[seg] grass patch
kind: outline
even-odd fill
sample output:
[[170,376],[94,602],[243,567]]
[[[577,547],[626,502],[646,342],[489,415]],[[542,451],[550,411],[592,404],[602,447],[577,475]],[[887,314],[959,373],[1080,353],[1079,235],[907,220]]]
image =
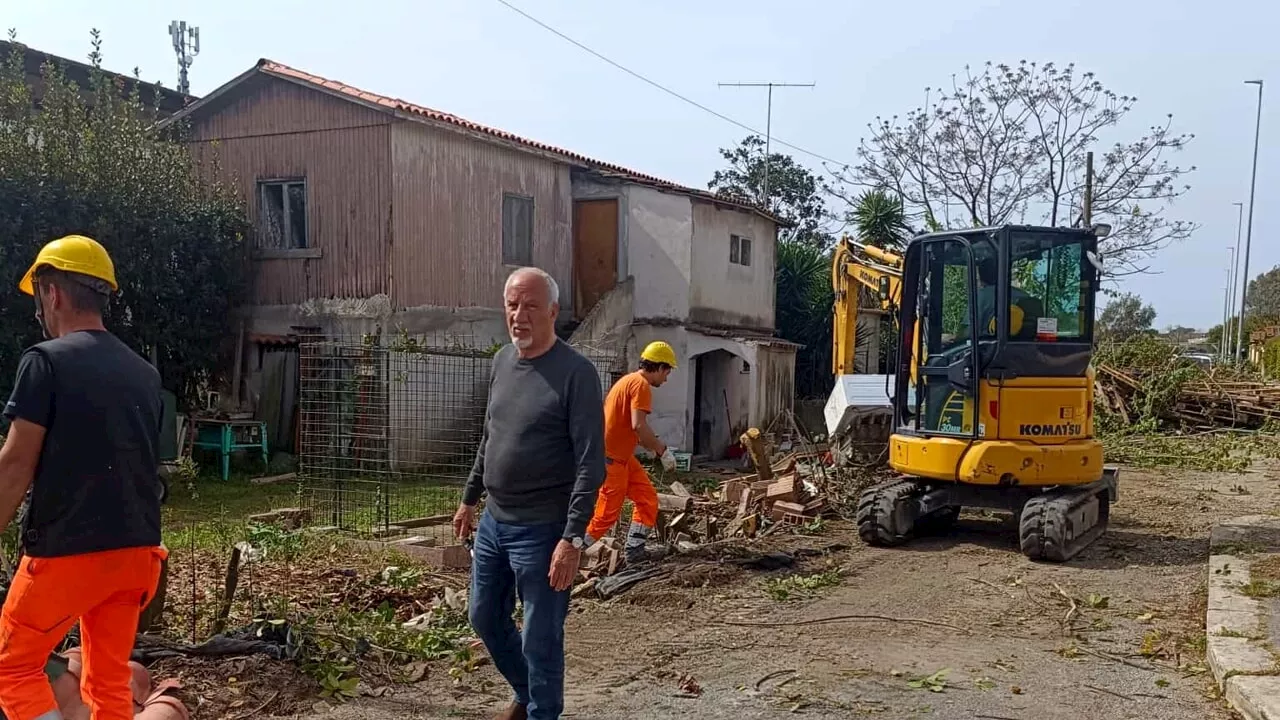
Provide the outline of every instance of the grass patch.
[[358,533],[367,533],[406,520],[454,513],[462,494],[461,481],[454,477],[438,473],[401,474],[387,477],[355,477],[337,481],[286,482],[262,485],[250,481],[260,473],[233,471],[229,479],[224,482],[212,467],[201,467],[187,459],[180,462],[178,472],[169,480],[170,492],[162,520],[166,543],[171,546],[189,545],[193,534],[198,545],[215,546],[218,538],[243,532],[247,516],[285,507],[301,507],[311,510],[313,525],[335,526]]
[[1239,591],[1246,596],[1257,599],[1276,597],[1280,594],[1280,584],[1274,581],[1258,578],[1251,578],[1248,582],[1240,584]]
[[794,575],[777,578],[772,578],[765,581],[765,591],[773,600],[781,602],[797,597],[810,595],[819,590],[838,585],[841,579],[839,571],[835,569],[808,575]]
[[[170,496],[163,509],[164,539],[170,553],[165,608],[156,631],[174,641],[200,643],[215,633],[219,612],[226,612],[225,630],[280,643],[303,671],[317,682],[323,696],[338,700],[353,697],[361,680],[371,686],[423,678],[427,663],[446,660],[455,675],[473,670],[478,662],[469,649],[464,574],[439,572],[418,563],[401,552],[363,549],[341,535],[248,522],[249,515],[286,507],[312,508],[314,524],[330,525],[323,495],[306,494],[297,483],[258,485],[249,481],[259,473],[234,473],[227,482],[187,460],[170,480]],[[373,488],[377,496],[344,496],[346,519],[365,522],[371,530],[379,518],[395,520],[437,514],[436,506],[453,512],[460,488],[432,485],[426,481],[396,483],[351,481],[350,486]],[[236,547],[241,549],[238,584],[229,604],[223,596],[228,564]]]
[[1239,638],[1254,641],[1265,639],[1265,635],[1256,632],[1250,633],[1223,627],[1216,631],[1214,635],[1218,637],[1233,638]]
[[197,540],[196,544],[170,548],[168,591],[160,633],[181,642],[202,642],[215,632],[215,619],[224,604],[223,585],[232,546],[242,549],[238,585],[229,607],[226,629],[282,644],[305,674],[317,681],[323,695],[335,699],[353,697],[359,681],[371,685],[422,679],[427,663],[444,659],[458,674],[476,668],[466,640],[470,635],[466,616],[465,575],[444,573],[422,566],[400,552],[365,550],[340,536],[233,521],[190,524],[179,529]]

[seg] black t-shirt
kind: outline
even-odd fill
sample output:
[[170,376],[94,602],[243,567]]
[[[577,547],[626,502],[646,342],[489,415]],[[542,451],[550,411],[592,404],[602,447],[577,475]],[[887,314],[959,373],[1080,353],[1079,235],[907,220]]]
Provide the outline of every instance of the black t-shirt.
[[52,369],[46,356],[39,352],[29,350],[21,357],[14,387],[10,398],[4,409],[4,415],[10,420],[20,418],[49,429],[52,412],[53,396],[53,380]]
[[160,544],[159,518],[162,489],[158,474],[158,449],[162,409],[160,377],[153,367],[107,331],[81,331],[33,346],[21,358],[13,392],[2,413],[11,420],[20,419],[45,427],[46,435],[36,476],[30,490],[22,537],[25,553],[37,557],[50,557]]

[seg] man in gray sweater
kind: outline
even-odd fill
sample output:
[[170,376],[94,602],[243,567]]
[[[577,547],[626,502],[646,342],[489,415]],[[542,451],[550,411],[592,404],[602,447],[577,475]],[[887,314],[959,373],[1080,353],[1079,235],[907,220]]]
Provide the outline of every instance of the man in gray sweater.
[[[487,412],[481,442],[454,521],[455,532],[463,539],[475,531],[470,596],[470,620],[498,669],[514,690],[515,700],[497,718],[501,720],[558,720],[563,710],[564,643],[563,628],[568,609],[570,588],[579,566],[584,537],[604,475],[602,389],[594,364],[556,337],[553,325],[558,313],[558,286],[548,273],[535,268],[523,268],[510,274],[504,291],[506,323],[512,342],[494,356]],[[517,594],[523,603],[523,638],[512,620]],[[486,491],[489,495],[483,518],[476,524],[476,505]]]

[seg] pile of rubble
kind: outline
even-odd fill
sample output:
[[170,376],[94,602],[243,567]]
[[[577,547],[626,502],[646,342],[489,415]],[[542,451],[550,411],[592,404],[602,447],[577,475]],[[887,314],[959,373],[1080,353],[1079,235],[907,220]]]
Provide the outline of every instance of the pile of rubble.
[[[815,521],[827,511],[825,463],[827,452],[824,447],[814,446],[801,451],[785,451],[771,458],[766,436],[753,427],[740,440],[748,450],[756,469],[754,473],[727,478],[715,489],[694,493],[678,481],[670,483],[667,493],[659,486],[659,517],[655,540],[676,552],[691,552],[712,544],[767,536],[786,528],[802,527]],[[606,537],[599,542],[599,549],[584,557],[582,573],[584,580],[613,575],[622,565],[622,538]],[[781,447],[790,449],[790,443],[781,443]]]

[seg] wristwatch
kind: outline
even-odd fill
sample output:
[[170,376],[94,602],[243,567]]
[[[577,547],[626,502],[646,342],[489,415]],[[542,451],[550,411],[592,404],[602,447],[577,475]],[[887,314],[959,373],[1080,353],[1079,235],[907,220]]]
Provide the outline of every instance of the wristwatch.
[[585,539],[581,536],[577,536],[570,538],[571,545],[576,549],[582,550],[585,546]]

